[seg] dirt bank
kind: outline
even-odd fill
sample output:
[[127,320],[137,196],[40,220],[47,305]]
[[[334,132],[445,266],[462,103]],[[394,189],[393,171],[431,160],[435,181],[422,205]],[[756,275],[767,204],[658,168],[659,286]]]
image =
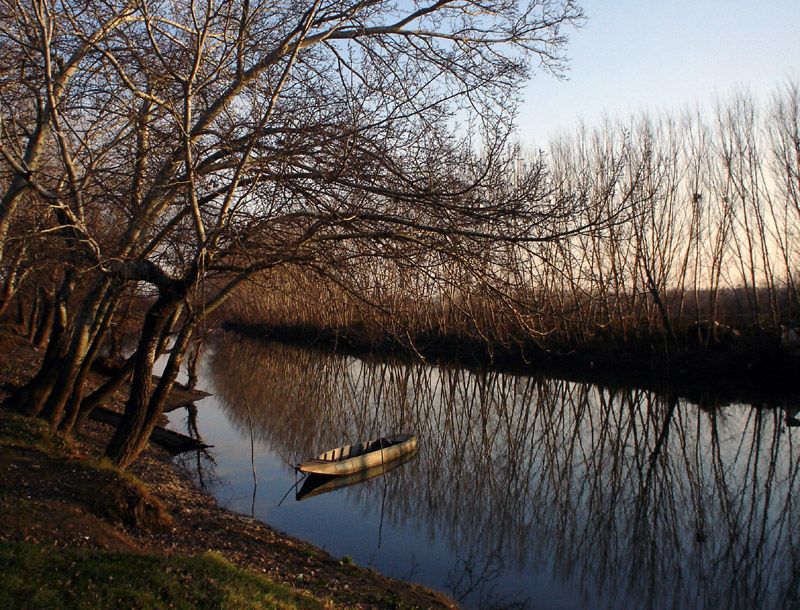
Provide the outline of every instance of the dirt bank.
[[[307,543],[278,532],[266,524],[220,508],[212,498],[200,492],[174,468],[167,455],[152,446],[130,472],[137,478],[123,476],[97,459],[111,431],[108,426],[91,421],[79,437],[70,443],[6,410],[0,408],[0,544],[24,541],[45,545],[102,549],[114,552],[155,555],[179,553],[193,555],[212,550],[222,555],[235,565],[256,572],[296,590],[308,592],[331,608],[448,608],[456,605],[440,594],[412,584],[388,578],[331,555]],[[23,340],[7,335],[0,337],[0,383],[20,383],[34,371],[38,353]]]

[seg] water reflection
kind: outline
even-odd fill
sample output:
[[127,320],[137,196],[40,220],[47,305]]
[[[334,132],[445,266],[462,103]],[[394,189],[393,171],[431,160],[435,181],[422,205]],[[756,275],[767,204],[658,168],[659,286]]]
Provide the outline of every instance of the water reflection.
[[[293,463],[322,449],[401,430],[413,430],[420,439],[420,455],[381,484],[393,501],[385,504],[385,519],[399,527],[415,527],[421,537],[445,541],[456,561],[446,569],[449,594],[479,606],[524,604],[529,592],[522,583],[514,595],[493,586],[501,574],[518,570],[531,579],[551,579],[555,587],[580,589],[583,604],[595,607],[797,607],[800,566],[798,518],[798,431],[784,427],[782,411],[735,405],[720,409],[702,409],[681,398],[635,389],[613,389],[562,380],[363,360],[227,337],[215,345],[209,366],[215,388],[232,422],[248,440],[251,427],[257,439]],[[377,502],[370,486],[356,486],[346,492],[366,509]]]

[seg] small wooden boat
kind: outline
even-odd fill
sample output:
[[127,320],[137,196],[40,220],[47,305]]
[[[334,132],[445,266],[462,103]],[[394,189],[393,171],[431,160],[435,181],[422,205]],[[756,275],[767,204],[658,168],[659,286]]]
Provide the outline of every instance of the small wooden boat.
[[417,436],[406,434],[399,434],[385,437],[351,445],[347,445],[333,449],[297,465],[297,470],[308,473],[331,475],[345,475],[375,467],[398,459],[415,450],[417,446]]
[[402,456],[394,461],[378,465],[368,469],[341,476],[310,473],[305,479],[301,488],[296,493],[296,500],[300,501],[305,499],[362,483],[374,478],[382,476],[414,459],[417,454],[416,450]]

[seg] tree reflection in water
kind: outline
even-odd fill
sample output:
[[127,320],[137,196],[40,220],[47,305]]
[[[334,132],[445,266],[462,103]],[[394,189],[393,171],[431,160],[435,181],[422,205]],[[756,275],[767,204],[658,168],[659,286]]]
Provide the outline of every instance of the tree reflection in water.
[[[553,570],[554,578],[580,586],[589,605],[716,608],[797,606],[800,565],[798,519],[798,431],[782,427],[781,411],[740,405],[704,410],[686,400],[637,389],[611,389],[586,383],[393,362],[369,361],[225,336],[213,348],[209,370],[215,388],[233,424],[249,437],[246,405],[250,404],[257,438],[293,462],[330,447],[391,432],[413,431],[420,439],[420,456],[385,482],[394,501],[386,505],[386,519],[400,526],[410,524],[448,542],[463,565],[462,573],[450,573],[451,595],[491,595],[491,576],[508,564],[534,575]],[[365,506],[375,501],[368,487],[353,487],[346,491]]]

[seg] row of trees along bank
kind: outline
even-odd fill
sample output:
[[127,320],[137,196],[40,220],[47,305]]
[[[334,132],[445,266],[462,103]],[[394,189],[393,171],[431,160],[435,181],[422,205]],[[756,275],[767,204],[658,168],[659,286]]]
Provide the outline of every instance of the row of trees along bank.
[[[446,345],[486,342],[514,352],[524,344],[557,352],[585,352],[587,358],[615,358],[622,352],[653,357],[665,363],[709,348],[738,347],[755,359],[759,350],[779,354],[797,347],[796,323],[800,317],[800,88],[792,83],[777,88],[771,99],[757,102],[741,93],[709,110],[639,117],[579,130],[554,140],[547,151],[517,162],[515,180],[534,180],[544,198],[579,201],[580,219],[571,207],[562,218],[550,208],[532,211],[547,217],[545,236],[563,230],[562,238],[520,242],[498,241],[481,243],[468,257],[452,258],[436,250],[418,252],[412,262],[388,249],[339,268],[284,270],[264,276],[227,310],[229,319],[273,328],[328,329],[366,344],[413,339],[419,349],[439,341]],[[353,250],[352,259],[367,253]]]
[[[569,184],[554,186],[537,163],[507,180],[518,154],[507,143],[519,88],[534,67],[552,72],[562,71],[566,29],[582,19],[581,10],[571,0],[399,3],[381,0],[145,2],[141,0],[34,0],[24,3],[0,0],[0,307],[10,317],[16,310],[32,338],[45,348],[41,367],[25,386],[15,388],[7,401],[69,434],[109,392],[131,379],[123,418],[105,453],[123,468],[135,461],[157,420],[194,333],[209,315],[255,275],[308,269],[331,279],[387,258],[416,278],[430,260],[480,271],[482,280],[508,268],[499,257],[518,253],[513,244],[546,242],[618,216],[629,201],[624,197],[597,208],[594,194]],[[85,396],[88,372],[133,297],[146,297],[147,306],[133,353],[102,387]],[[155,358],[171,346],[164,373],[155,388],[151,377]]]

